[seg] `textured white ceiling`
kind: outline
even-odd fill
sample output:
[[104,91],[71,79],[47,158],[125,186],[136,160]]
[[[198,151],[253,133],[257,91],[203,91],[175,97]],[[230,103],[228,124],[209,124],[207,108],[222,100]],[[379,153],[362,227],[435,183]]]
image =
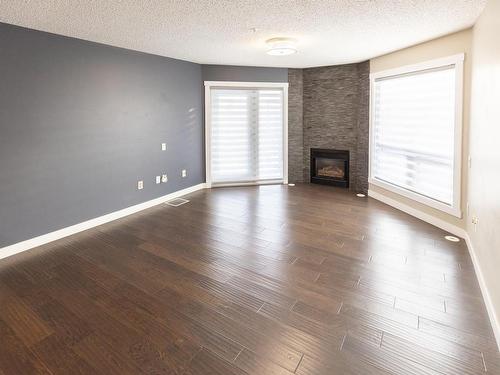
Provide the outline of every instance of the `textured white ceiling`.
[[[485,5],[485,0],[124,0],[0,0],[0,21],[31,28],[135,50],[207,64],[222,64],[293,67],[306,67],[337,64],[361,61],[469,27],[473,24]],[[268,56],[265,52],[265,39],[281,36],[292,37],[298,40],[299,54],[284,57]]]

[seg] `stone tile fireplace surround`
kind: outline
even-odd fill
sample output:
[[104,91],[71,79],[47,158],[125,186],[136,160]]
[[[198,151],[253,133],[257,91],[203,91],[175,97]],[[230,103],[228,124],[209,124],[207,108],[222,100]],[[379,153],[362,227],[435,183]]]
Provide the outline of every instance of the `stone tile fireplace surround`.
[[368,163],[369,73],[369,61],[363,63],[334,66],[303,69],[288,69],[289,86],[289,182],[310,182],[310,162],[311,148],[327,149],[348,150],[350,155],[349,170],[350,174],[349,188],[354,191],[366,193],[368,188]]

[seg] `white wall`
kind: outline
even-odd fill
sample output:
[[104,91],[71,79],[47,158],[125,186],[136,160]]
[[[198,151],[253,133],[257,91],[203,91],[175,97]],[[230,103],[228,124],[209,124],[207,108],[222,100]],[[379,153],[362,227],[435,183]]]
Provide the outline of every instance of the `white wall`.
[[[486,303],[490,297],[490,313],[496,321],[497,337],[499,342],[500,298],[500,0],[490,0],[473,29],[473,44],[472,55],[473,63],[472,74],[471,127],[469,144],[472,161],[468,183],[469,187],[468,198],[470,205],[470,215],[467,221],[467,230],[480,273],[489,296],[485,296]],[[476,229],[471,222],[472,215],[477,215],[479,221]]]

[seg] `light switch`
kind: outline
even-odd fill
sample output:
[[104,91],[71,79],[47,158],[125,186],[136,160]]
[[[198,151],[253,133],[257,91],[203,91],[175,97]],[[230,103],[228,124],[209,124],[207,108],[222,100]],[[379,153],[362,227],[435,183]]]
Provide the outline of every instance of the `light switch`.
[[187,172],[184,168],[181,172],[181,176],[184,178],[187,177]]
[[138,190],[142,190],[144,186],[143,182],[144,181],[140,180],[137,185]]
[[156,176],[156,184],[160,184],[161,182],[161,176]]

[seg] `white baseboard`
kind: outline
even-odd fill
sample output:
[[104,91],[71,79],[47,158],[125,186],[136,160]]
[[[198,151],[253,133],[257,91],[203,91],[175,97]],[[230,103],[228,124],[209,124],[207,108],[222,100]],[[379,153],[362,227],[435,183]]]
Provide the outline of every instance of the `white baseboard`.
[[379,193],[372,190],[368,190],[368,196],[369,196],[384,203],[402,211],[410,215],[422,220],[459,237],[465,238],[467,234],[464,229],[428,214],[407,205],[391,198],[389,198]]
[[411,215],[455,235],[465,239],[467,246],[481,290],[482,295],[492,327],[498,348],[500,351],[500,323],[487,286],[479,262],[476,252],[469,236],[466,230],[444,221],[440,219],[416,209],[398,201],[394,200],[374,191],[369,190],[368,195],[373,198]]
[[499,352],[500,350],[500,323],[498,319],[498,315],[491,299],[491,295],[487,286],[475,249],[470,238],[467,233],[465,237],[466,242],[473,265],[483,298],[492,327],[493,331],[496,341]]
[[166,195],[149,201],[145,202],[117,211],[83,222],[58,230],[20,242],[15,244],[0,248],[0,259],[8,257],[30,249],[68,236],[118,219],[157,205],[167,201],[205,188],[206,184],[202,183]]

